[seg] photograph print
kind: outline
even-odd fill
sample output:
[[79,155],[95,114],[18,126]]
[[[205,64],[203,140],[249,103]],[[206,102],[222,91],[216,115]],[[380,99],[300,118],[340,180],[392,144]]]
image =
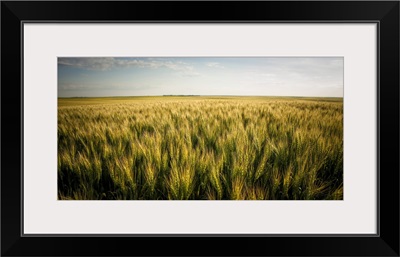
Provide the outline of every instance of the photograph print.
[[343,75],[344,57],[58,57],[57,164],[57,180],[58,200],[343,200]]

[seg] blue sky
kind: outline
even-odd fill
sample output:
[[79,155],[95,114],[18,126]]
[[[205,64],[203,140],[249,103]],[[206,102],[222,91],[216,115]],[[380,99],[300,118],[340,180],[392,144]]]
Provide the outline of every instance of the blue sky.
[[301,96],[343,97],[343,57],[313,57],[309,58],[297,57],[201,57],[170,58],[164,57],[157,58],[131,57],[127,58],[101,57],[58,57],[58,97],[86,97],[109,96],[142,96],[165,95],[214,95]]

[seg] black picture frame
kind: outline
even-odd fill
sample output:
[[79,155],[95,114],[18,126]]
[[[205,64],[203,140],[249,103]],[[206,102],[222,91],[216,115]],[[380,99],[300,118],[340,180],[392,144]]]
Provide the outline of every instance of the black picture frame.
[[[123,1],[108,2],[104,1],[70,2],[2,1],[1,6],[1,175],[1,256],[132,256],[136,255],[169,256],[193,255],[270,256],[399,256],[399,1],[317,1],[303,2],[299,1],[213,2],[145,2]],[[22,23],[27,22],[107,22],[112,21],[141,22],[304,22],[377,23],[379,32],[378,41],[378,167],[378,233],[372,236],[354,235],[284,235],[264,236],[238,235],[234,236],[214,235],[122,236],[109,235],[95,236],[86,235],[76,236],[25,236],[22,232],[22,190],[21,170],[23,165],[22,152],[22,86]]]

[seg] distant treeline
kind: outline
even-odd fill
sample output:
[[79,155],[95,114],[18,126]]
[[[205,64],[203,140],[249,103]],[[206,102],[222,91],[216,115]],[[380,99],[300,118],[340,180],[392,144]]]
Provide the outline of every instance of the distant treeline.
[[196,96],[197,97],[201,95],[162,95],[165,97],[172,97],[170,96],[177,97],[188,97],[188,96],[192,97]]

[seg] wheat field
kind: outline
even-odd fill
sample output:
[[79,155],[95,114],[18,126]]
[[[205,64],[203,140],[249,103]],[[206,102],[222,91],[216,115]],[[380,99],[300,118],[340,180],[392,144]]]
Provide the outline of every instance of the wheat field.
[[247,97],[161,96],[157,97],[84,98],[58,98],[58,200],[343,200],[343,98]]

